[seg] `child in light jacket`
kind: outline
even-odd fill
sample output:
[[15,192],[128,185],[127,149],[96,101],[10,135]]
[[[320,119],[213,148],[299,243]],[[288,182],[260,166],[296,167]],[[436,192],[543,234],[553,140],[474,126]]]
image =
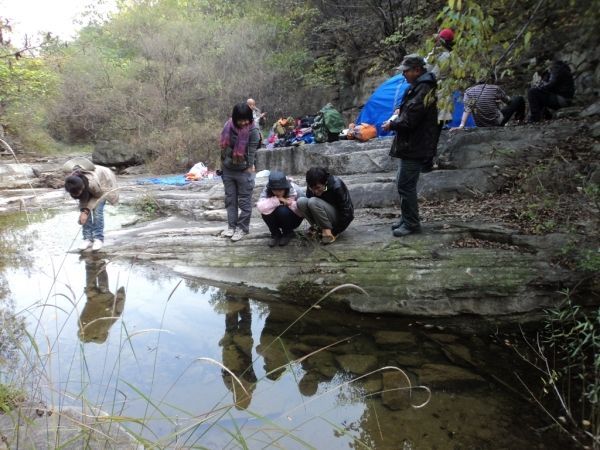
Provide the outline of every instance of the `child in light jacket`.
[[296,201],[298,197],[298,188],[291,183],[283,172],[279,171],[271,171],[268,182],[262,192],[256,206],[262,216],[270,231],[271,235],[268,245],[270,247],[287,245],[294,236],[294,230],[299,226],[303,219],[301,212],[298,209]]

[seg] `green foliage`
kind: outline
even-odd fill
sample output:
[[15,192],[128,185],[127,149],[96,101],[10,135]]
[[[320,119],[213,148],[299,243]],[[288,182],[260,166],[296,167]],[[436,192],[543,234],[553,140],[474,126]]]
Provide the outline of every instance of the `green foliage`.
[[579,255],[578,262],[578,267],[583,270],[598,274],[600,274],[600,251],[597,249],[586,249]]
[[519,219],[529,223],[531,230],[534,234],[545,234],[555,231],[558,224],[554,217],[554,205],[551,199],[547,198],[536,202],[528,204],[526,208],[519,215]]
[[585,421],[592,423],[591,430],[597,430],[600,425],[600,419],[598,406],[600,401],[600,308],[587,312],[580,306],[573,303],[569,292],[565,292],[566,300],[561,307],[547,311],[547,317],[542,336],[542,341],[546,347],[546,354],[553,355],[551,359],[553,366],[544,380],[548,390],[559,391],[563,399],[565,411],[575,426]]
[[390,46],[403,45],[407,42],[413,41],[422,35],[424,29],[428,27],[430,20],[419,15],[411,16],[405,17],[399,25],[399,29],[395,31],[390,35],[381,40],[381,44],[386,47]]
[[332,86],[337,84],[341,81],[343,81],[341,76],[344,72],[347,62],[342,55],[332,60],[327,57],[318,58],[313,65],[312,71],[305,75],[304,79],[308,86],[316,87],[321,86]]
[[146,194],[137,198],[134,208],[147,218],[153,218],[161,215],[161,211],[160,206],[152,195]]
[[6,413],[15,408],[18,404],[23,402],[26,398],[25,394],[22,390],[10,385],[0,383],[0,412]]
[[[594,16],[597,24],[599,2],[595,0],[587,0],[566,2],[557,0],[527,0],[517,3],[507,0],[492,1],[458,0],[449,0],[438,15],[441,28],[452,28],[455,33],[454,47],[450,57],[442,63],[441,72],[445,74],[445,79],[439,90],[442,106],[446,107],[444,99],[456,90],[463,90],[477,81],[495,83],[507,76],[525,75],[528,79],[534,68],[527,65],[528,58],[551,58],[553,53],[564,51],[566,33],[573,33],[590,47],[594,47],[598,39],[592,24]],[[427,53],[436,45],[435,39],[431,39],[426,46]],[[516,73],[523,70],[530,73],[526,75]]]
[[211,163],[216,162],[214,151],[221,126],[234,104],[253,96],[265,112],[274,113],[288,104],[299,110],[310,98],[297,86],[311,60],[305,48],[300,45],[303,29],[299,22],[310,16],[304,7],[290,7],[284,15],[275,14],[267,3],[194,1],[160,0],[128,3],[107,24],[91,26],[83,30],[79,39],[63,52],[64,58],[58,69],[62,78],[61,93],[51,110],[49,126],[54,136],[67,142],[77,143],[117,138],[150,150],[157,160],[156,165],[161,172],[168,171],[183,159]]

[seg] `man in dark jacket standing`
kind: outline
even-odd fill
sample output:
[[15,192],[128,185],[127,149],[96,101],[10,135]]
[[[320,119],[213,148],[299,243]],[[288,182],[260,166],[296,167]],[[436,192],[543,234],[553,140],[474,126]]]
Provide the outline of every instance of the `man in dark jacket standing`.
[[384,130],[392,130],[396,132],[392,147],[390,151],[390,156],[401,159],[397,174],[397,186],[401,202],[401,220],[392,226],[393,236],[400,237],[413,233],[420,232],[420,224],[416,189],[419,176],[422,170],[436,153],[440,131],[437,122],[436,83],[434,74],[426,71],[424,59],[415,54],[406,56],[398,68],[411,86],[405,95],[398,109],[398,115],[382,125]]
[[554,61],[549,70],[542,78],[542,82],[538,86],[530,88],[528,92],[528,97],[530,108],[529,122],[539,122],[544,116],[545,108],[558,109],[570,105],[573,98],[575,89],[573,76],[568,65],[562,61]]

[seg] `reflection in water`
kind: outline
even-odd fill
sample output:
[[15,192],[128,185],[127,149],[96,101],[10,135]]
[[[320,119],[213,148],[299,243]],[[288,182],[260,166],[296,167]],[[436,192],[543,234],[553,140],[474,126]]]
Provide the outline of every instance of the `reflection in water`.
[[[304,312],[279,304],[269,304],[269,310],[256,352],[264,358],[266,377],[272,380],[281,380],[286,369],[300,362],[303,374],[296,378],[300,394],[313,399],[326,398],[329,391],[340,409],[350,404],[361,404],[365,407],[361,416],[343,425],[344,433],[351,435],[358,432],[357,438],[368,447],[380,450],[403,448],[528,448],[534,438],[520,425],[524,420],[531,426],[538,425],[535,412],[524,408],[519,400],[492,382],[510,366],[497,351],[493,352],[480,338],[447,334],[442,331],[412,328],[399,321],[372,320],[368,317],[323,310],[310,312],[290,329],[285,331],[293,319]],[[422,390],[407,390],[406,377],[395,370],[378,371],[387,366],[399,367],[409,377],[411,386],[424,385],[432,389],[433,395],[426,407],[418,409],[412,407],[425,401],[428,395]],[[318,403],[312,403],[311,410],[318,415]],[[557,443],[544,448],[561,448]]]
[[87,301],[80,315],[78,336],[81,341],[85,343],[91,342],[98,343],[102,343],[106,341],[110,328],[119,318],[124,308],[125,298],[125,288],[121,287],[117,290],[116,295],[110,292],[108,276],[106,269],[106,263],[104,260],[91,258],[85,259],[86,281],[85,292],[87,297]]
[[[172,420],[167,425],[153,418],[144,400],[139,400],[140,391],[169,418],[178,416],[183,424],[182,411],[193,411],[192,421],[197,422],[196,410],[206,413],[204,405],[222,402],[223,383],[232,394],[238,411],[231,411],[237,423],[225,419],[196,432],[205,448],[233,448],[231,436],[242,434],[249,448],[300,448],[296,437],[318,448],[427,449],[570,448],[552,434],[535,432],[548,424],[539,420],[536,410],[502,387],[511,384],[515,368],[514,353],[487,341],[487,332],[461,330],[457,335],[447,329],[426,328],[411,320],[394,320],[315,308],[285,332],[292,322],[304,313],[304,309],[278,303],[249,302],[243,286],[226,293],[189,280],[174,293],[175,279],[168,282],[164,271],[134,270],[128,280],[128,329],[167,329],[177,333],[161,336],[160,348],[156,348],[156,334],[139,332],[128,346],[79,346],[75,334],[84,342],[105,342],[112,324],[121,316],[126,298],[123,287],[111,294],[104,261],[85,258],[87,303],[79,318],[70,314],[71,300],[58,294],[56,314],[43,314],[39,320],[48,334],[44,341],[61,343],[53,347],[58,363],[47,367],[85,367],[87,374],[74,376],[72,370],[56,370],[48,377],[56,380],[68,393],[83,390],[79,384],[84,379],[91,392],[87,399],[110,412],[118,411],[118,416],[143,418],[145,430],[141,434],[152,440],[172,433]],[[45,287],[48,247],[62,255],[68,243],[57,219],[32,229],[40,235],[31,241],[34,266],[33,278],[26,269],[9,278],[16,305],[0,302],[0,359],[11,358],[17,348],[6,345],[15,334],[6,324],[15,324],[14,310],[39,311],[31,306],[35,277]],[[432,401],[423,409],[411,408],[423,399],[392,390],[400,385],[393,373],[376,370],[390,365],[404,369],[414,385],[423,384],[433,389]],[[189,361],[204,355],[216,360],[221,353],[223,364],[240,380],[240,384],[225,370],[220,378],[213,370],[189,369]],[[259,438],[251,419],[240,432],[241,421],[257,414],[275,422],[263,422]],[[67,254],[62,272],[74,273],[81,265],[76,255]],[[129,399],[121,405],[111,403],[121,390]],[[256,372],[252,366],[253,344],[260,356]],[[134,347],[138,356],[153,351],[155,358],[131,357]],[[225,334],[217,346],[225,315]],[[85,364],[74,364],[75,358],[85,358]],[[7,372],[0,360],[0,378]],[[118,373],[103,370],[108,367],[118,367]],[[45,298],[49,288],[42,288],[41,297]],[[168,308],[160,301],[169,298]],[[178,442],[178,448],[191,448]]]
[[8,373],[18,365],[19,349],[25,334],[24,318],[15,316],[13,302],[8,299],[6,295],[5,281],[0,275],[0,375],[5,369]]
[[252,356],[253,340],[251,332],[252,315],[248,298],[238,297],[225,293],[225,302],[223,306],[225,310],[225,333],[219,344],[222,348],[222,363],[238,378],[239,384],[226,369],[222,371],[223,380],[226,387],[233,392],[236,409],[246,409],[250,404],[257,379],[252,364]]

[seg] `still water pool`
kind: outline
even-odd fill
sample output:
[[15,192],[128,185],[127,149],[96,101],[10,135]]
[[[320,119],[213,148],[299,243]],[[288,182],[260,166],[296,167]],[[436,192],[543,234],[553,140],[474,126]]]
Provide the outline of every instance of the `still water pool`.
[[[533,406],[518,395],[519,387],[511,374],[517,357],[485,336],[438,327],[425,327],[411,319],[374,317],[328,310],[325,302],[322,309],[306,313],[304,309],[288,305],[261,302],[249,297],[241,288],[219,289],[131,262],[113,261],[91,254],[83,256],[67,251],[79,243],[76,213],[59,211],[19,228],[9,221],[3,222],[3,235],[11,250],[17,248],[20,258],[11,258],[11,266],[3,271],[8,286],[1,304],[16,316],[25,318],[27,331],[36,345],[28,346],[23,338],[17,357],[20,366],[13,371],[1,370],[4,381],[20,377],[41,392],[46,403],[55,406],[92,404],[114,417],[133,434],[156,444],[157,448],[174,448],[463,449],[499,449],[566,448],[560,441],[539,432],[546,424]],[[107,211],[107,232],[130,220],[127,214]],[[424,385],[427,389],[406,389],[409,379],[412,386]]]

